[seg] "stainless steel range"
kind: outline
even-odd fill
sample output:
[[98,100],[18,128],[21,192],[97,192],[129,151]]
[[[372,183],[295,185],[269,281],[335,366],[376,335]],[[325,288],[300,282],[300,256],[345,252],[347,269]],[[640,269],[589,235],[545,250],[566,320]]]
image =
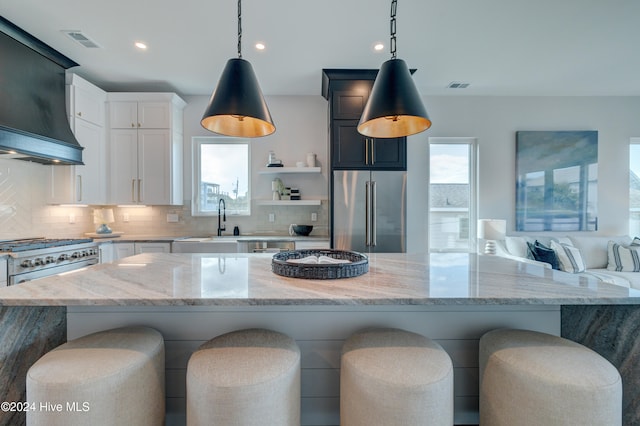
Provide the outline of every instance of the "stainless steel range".
[[56,239],[34,238],[29,239],[6,241],[0,242],[0,252],[9,253],[7,279],[8,285],[13,285],[44,277],[74,270],[98,263],[99,259],[98,244],[91,239]]

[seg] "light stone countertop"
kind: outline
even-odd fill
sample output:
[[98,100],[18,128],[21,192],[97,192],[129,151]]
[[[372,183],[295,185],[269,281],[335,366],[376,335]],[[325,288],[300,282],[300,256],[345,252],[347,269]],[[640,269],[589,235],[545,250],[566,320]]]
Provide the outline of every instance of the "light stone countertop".
[[584,304],[640,304],[640,291],[616,286],[498,257],[461,254],[412,255],[408,254],[374,254],[369,257],[369,272],[358,277],[333,280],[312,280],[281,277],[271,272],[271,254],[180,254],[146,253],[62,275],[54,276],[0,289],[0,305],[13,306],[77,306],[104,305],[141,306],[145,305],[166,306],[200,305],[239,306],[266,305],[543,305]]
[[105,236],[101,238],[94,237],[94,241],[101,243],[111,242],[118,243],[141,242],[173,242],[188,239],[203,238],[211,238],[215,241],[242,241],[246,242],[261,241],[329,241],[329,236],[303,236],[293,235],[295,236],[286,235],[242,234],[238,236],[231,235],[198,237],[190,236],[156,236],[128,234]]

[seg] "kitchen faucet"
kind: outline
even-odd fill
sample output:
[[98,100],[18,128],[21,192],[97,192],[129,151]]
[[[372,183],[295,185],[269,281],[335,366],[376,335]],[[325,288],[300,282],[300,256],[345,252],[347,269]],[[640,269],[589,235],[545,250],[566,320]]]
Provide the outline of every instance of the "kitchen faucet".
[[222,219],[225,224],[226,222],[226,206],[225,202],[223,198],[219,198],[218,213],[218,219],[217,236],[221,236],[223,231],[227,230],[225,225],[221,225],[221,204],[222,206]]

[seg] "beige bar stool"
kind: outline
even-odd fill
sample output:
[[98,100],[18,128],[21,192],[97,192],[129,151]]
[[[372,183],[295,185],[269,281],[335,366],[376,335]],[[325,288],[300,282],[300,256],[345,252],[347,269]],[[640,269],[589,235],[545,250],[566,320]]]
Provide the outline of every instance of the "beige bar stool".
[[375,328],[360,331],[349,337],[344,344],[342,352],[340,384],[340,417],[342,426],[365,425],[396,425],[400,426],[415,425],[444,425],[451,426],[453,422],[453,366],[450,358],[440,345],[421,335],[398,329]]
[[214,338],[203,344],[189,359],[187,371],[187,425],[223,425],[262,426],[266,424],[273,426],[300,426],[300,351],[294,340],[288,336],[274,331],[262,329],[249,329],[228,333]]
[[27,412],[27,426],[87,426],[120,425],[155,426],[164,425],[165,413],[165,358],[163,337],[158,331],[145,327],[126,327],[94,333],[68,342],[43,355],[28,371],[26,380],[27,402],[35,404],[35,410]]
[[480,424],[489,425],[550,426],[583,425],[622,425],[622,381],[617,369],[597,353],[579,344],[557,336],[525,330],[501,329],[489,332],[481,337],[479,347],[480,387]]

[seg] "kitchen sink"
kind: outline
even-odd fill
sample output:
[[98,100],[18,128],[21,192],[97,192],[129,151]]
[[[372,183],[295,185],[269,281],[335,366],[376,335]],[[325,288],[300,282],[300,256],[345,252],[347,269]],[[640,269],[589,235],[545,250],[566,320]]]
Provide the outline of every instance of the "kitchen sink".
[[238,250],[237,237],[233,236],[214,236],[210,237],[193,237],[177,240],[172,243],[172,252],[177,253],[236,253]]
[[175,242],[227,242],[231,241],[236,242],[238,237],[236,236],[210,236],[208,237],[191,237],[178,240]]

